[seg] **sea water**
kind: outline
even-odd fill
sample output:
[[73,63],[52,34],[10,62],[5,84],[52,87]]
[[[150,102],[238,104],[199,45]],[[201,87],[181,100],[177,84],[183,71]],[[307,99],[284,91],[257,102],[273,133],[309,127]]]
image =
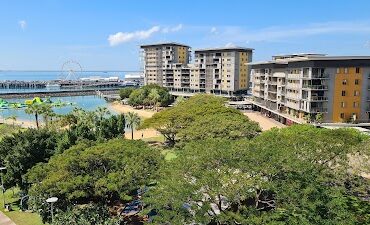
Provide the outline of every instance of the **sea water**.
[[[94,110],[100,107],[106,107],[108,106],[107,102],[103,99],[97,96],[74,96],[70,97],[53,97],[49,98],[53,101],[61,100],[63,102],[70,102],[74,104],[67,106],[59,108],[53,108],[54,112],[58,114],[66,114],[73,110],[75,107],[79,107],[85,110]],[[62,79],[64,75],[62,71],[0,71],[0,82],[8,80],[15,81],[13,80],[24,81],[46,81],[51,80]],[[19,120],[33,121],[35,116],[26,114],[24,109],[0,109],[0,117],[2,121],[4,117],[5,118],[15,115]],[[120,71],[84,71],[77,74],[79,78],[86,77],[94,76],[107,77],[119,77],[120,79],[124,79],[124,72]],[[0,89],[0,93],[19,93],[32,91],[33,92],[44,91],[47,89]],[[14,102],[23,103],[28,99],[21,98],[23,99],[5,99],[9,102]]]
[[[60,114],[63,115],[68,113],[72,111],[76,107],[78,107],[88,111],[92,111],[97,109],[99,107],[108,107],[108,103],[102,98],[97,96],[72,96],[70,97],[50,97],[51,101],[55,102],[59,101],[72,103],[73,104],[63,107],[54,107],[53,110],[56,114]],[[0,109],[0,115],[1,119],[6,118],[13,115],[17,117],[21,121],[34,121],[34,115],[26,114],[25,112],[25,108],[21,108],[19,109]],[[25,103],[25,99],[21,98],[17,99],[6,99],[6,101],[11,102]],[[40,114],[40,120],[42,117]],[[111,113],[115,114],[113,111]]]

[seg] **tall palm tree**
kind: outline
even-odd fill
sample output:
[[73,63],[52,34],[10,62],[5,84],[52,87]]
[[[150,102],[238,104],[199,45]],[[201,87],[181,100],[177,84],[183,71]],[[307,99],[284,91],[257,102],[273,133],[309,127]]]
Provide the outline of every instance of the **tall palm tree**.
[[137,113],[133,112],[127,112],[125,120],[126,118],[127,128],[128,126],[131,130],[131,135],[133,141],[133,133],[135,128],[139,126],[141,122],[141,118],[139,117]]
[[150,102],[150,104],[151,102],[157,111],[157,104],[160,100],[160,96],[157,89],[152,89],[149,94],[148,97]]
[[48,128],[49,124],[49,119],[51,119],[53,115],[54,117],[54,112],[51,105],[46,103],[44,104],[42,104],[40,109],[40,113],[43,117],[45,124],[46,128]]
[[13,124],[12,122],[13,129],[15,127],[15,123],[17,119],[17,116],[15,115],[10,115],[12,116],[8,116],[7,119],[8,120],[13,120]]
[[38,117],[40,113],[41,115],[42,110],[41,109],[41,105],[39,104],[30,104],[32,105],[28,105],[28,106],[25,110],[26,113],[29,114],[33,114],[35,116],[35,120],[37,129],[39,128],[39,122]]

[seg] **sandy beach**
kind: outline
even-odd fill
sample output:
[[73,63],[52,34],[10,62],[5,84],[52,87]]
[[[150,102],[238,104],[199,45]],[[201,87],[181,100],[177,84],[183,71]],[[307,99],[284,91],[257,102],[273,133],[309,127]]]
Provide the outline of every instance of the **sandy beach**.
[[275,127],[277,128],[281,128],[286,127],[285,125],[278,122],[270,118],[268,118],[262,115],[258,112],[244,112],[243,114],[247,116],[250,120],[257,122],[258,122],[262,130],[265,131],[269,130]]
[[[153,116],[156,112],[149,110],[144,110],[134,109],[133,107],[115,102],[116,103],[109,103],[108,108],[115,112],[120,113],[134,112],[136,113],[143,119],[149,118]],[[144,138],[150,138],[160,136],[160,132],[159,134],[155,129],[144,129],[140,130],[134,130],[134,139],[136,140]],[[125,132],[125,136],[127,139],[131,139],[131,131],[129,130]]]
[[[12,124],[19,126],[23,128],[36,128],[36,124],[35,121],[24,120],[18,119],[15,121],[14,121],[10,119],[6,119],[0,118],[0,122],[3,123],[11,125],[14,125]],[[40,122],[39,120],[40,125],[42,124],[41,120]]]
[[136,112],[141,118],[148,118],[152,117],[155,113],[155,111],[148,110],[136,109],[128,105],[124,105],[120,103],[116,102],[112,103],[109,103],[108,108],[118,113]]

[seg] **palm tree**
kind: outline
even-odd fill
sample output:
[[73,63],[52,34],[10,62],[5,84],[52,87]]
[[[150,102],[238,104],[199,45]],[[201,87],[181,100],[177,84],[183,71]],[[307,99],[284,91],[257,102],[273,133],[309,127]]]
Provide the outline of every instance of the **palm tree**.
[[39,122],[38,117],[41,112],[42,112],[41,107],[41,105],[37,104],[30,104],[32,105],[27,105],[29,106],[25,109],[25,113],[29,114],[33,114],[35,116],[35,120],[37,129],[39,128]]
[[159,94],[157,89],[152,89],[149,94],[148,96],[150,103],[154,104],[152,105],[156,107],[156,111],[157,109],[157,104],[159,101],[161,96]]
[[41,106],[40,113],[43,117],[45,124],[46,128],[48,128],[49,124],[49,119],[50,119],[54,116],[54,112],[51,105],[46,103],[42,105]]
[[137,113],[133,112],[128,112],[126,115],[126,119],[125,117],[127,124],[127,128],[128,126],[131,130],[131,136],[133,140],[133,133],[135,128],[139,126],[141,122],[141,118],[139,117]]
[[110,115],[110,111],[105,107],[98,107],[95,111],[97,116],[99,119],[99,121],[102,121],[104,117],[104,116],[109,115]]
[[17,119],[17,116],[15,115],[10,115],[12,116],[8,116],[7,119],[8,120],[13,120],[13,124],[12,122],[13,129],[15,127],[15,123]]

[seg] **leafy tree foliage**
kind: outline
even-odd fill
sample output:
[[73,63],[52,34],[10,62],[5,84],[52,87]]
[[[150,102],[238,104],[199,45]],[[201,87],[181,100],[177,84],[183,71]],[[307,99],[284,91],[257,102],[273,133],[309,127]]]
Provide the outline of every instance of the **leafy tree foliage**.
[[119,90],[119,95],[121,99],[124,99],[129,98],[130,94],[136,89],[132,87],[126,87],[124,88]]
[[368,145],[365,150],[358,143],[369,143],[364,141],[365,137],[356,131],[343,129],[335,130],[319,129],[309,126],[294,126],[286,129],[275,129],[250,140],[243,139],[236,141],[217,139],[210,139],[188,143],[182,150],[177,153],[178,157],[161,169],[157,187],[146,194],[144,201],[151,206],[147,210],[155,209],[158,214],[155,218],[155,223],[162,224],[314,224],[369,224],[369,193],[370,181],[363,178],[357,174],[349,171],[349,156],[359,151],[364,155],[370,154]]
[[167,106],[173,102],[173,99],[169,92],[166,88],[161,87],[157,85],[151,84],[152,85],[147,85],[135,90],[130,94],[128,103],[133,106],[151,106],[155,105],[162,106]]
[[236,139],[244,137],[251,138],[255,137],[260,131],[259,125],[256,123],[251,121],[236,109],[229,108],[225,106],[225,99],[209,95],[201,94],[192,97],[188,100],[181,102],[175,106],[157,113],[152,118],[146,119],[141,127],[146,128],[150,127],[157,130],[166,137],[168,141],[172,144],[179,140],[187,141],[194,140],[200,140],[208,138],[223,138]]
[[53,225],[63,225],[67,224],[84,225],[115,225],[119,224],[119,218],[112,218],[108,211],[107,207],[103,205],[93,205],[89,204],[84,206],[77,206],[70,208],[64,212],[61,211],[57,213],[52,224]]
[[5,186],[11,187],[17,185],[23,189],[27,188],[27,184],[24,179],[23,175],[36,164],[40,162],[46,162],[54,153],[57,144],[58,134],[52,131],[44,129],[37,130],[33,129],[28,129],[26,130],[15,133],[11,136],[7,136],[2,139],[0,143],[0,164],[7,168],[5,176]]
[[141,120],[138,114],[134,112],[128,112],[126,116],[127,124],[127,128],[128,126],[131,130],[131,138],[133,141],[134,133],[134,129],[138,127],[140,125],[141,121]]
[[66,211],[67,207],[74,204],[99,203],[108,205],[115,201],[123,201],[130,200],[133,193],[139,188],[151,182],[153,177],[161,163],[162,157],[159,152],[148,147],[144,142],[138,141],[130,141],[123,139],[114,139],[107,142],[96,144],[90,142],[80,143],[65,151],[52,157],[48,163],[41,163],[31,169],[26,176],[28,181],[33,184],[29,192],[32,207],[39,211],[44,218],[48,218],[47,206],[44,202],[49,196],[56,196],[60,200],[54,205],[61,210]]

